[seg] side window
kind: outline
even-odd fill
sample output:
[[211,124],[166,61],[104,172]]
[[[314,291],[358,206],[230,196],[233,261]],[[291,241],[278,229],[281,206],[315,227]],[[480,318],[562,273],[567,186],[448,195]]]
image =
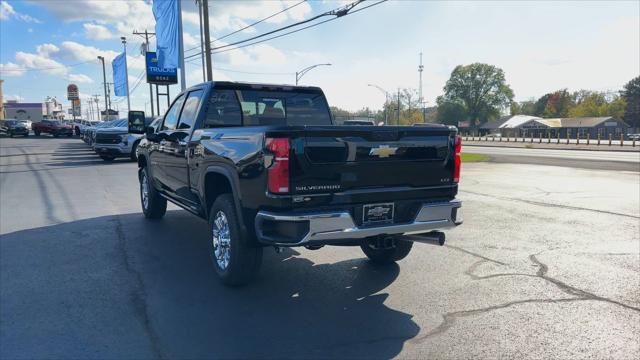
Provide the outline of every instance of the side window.
[[234,90],[214,90],[208,100],[206,116],[202,127],[207,128],[229,126],[241,126],[242,122],[241,109]]
[[178,129],[183,130],[187,130],[193,127],[193,125],[195,122],[196,115],[200,101],[203,92],[204,91],[200,90],[190,92],[185,102],[179,122]]
[[171,130],[175,129],[177,124],[180,111],[184,102],[184,95],[181,95],[173,104],[171,108],[167,112],[164,119],[162,130]]

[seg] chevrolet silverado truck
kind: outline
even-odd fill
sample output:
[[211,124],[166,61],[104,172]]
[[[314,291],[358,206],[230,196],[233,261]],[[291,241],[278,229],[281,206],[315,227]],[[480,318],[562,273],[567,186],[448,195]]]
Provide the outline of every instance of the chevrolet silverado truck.
[[[127,119],[122,119],[114,122],[111,126],[100,128],[95,130],[95,140],[92,146],[94,150],[103,160],[108,162],[112,161],[116,158],[124,157],[129,158],[133,161],[137,161],[137,147],[143,135],[136,133],[128,133],[128,123]],[[141,114],[142,117],[140,121],[146,126],[149,126],[154,119],[150,117],[145,118],[143,111],[130,111],[130,115]]]
[[[437,124],[421,127],[399,126],[335,126],[326,100],[321,88],[226,82],[208,82],[190,88],[177,96],[156,129],[148,128],[138,147],[138,161],[141,205],[145,217],[155,220],[164,216],[168,200],[209,222],[208,249],[215,270],[224,284],[239,285],[247,283],[260,267],[264,247],[272,246],[279,250],[283,247],[303,246],[315,250],[327,245],[359,246],[373,263],[388,264],[408,256],[414,242],[442,245],[445,239],[441,230],[461,224],[460,201],[455,199],[459,183],[461,141],[456,128]],[[141,128],[133,129],[130,123],[130,132],[143,132]]]

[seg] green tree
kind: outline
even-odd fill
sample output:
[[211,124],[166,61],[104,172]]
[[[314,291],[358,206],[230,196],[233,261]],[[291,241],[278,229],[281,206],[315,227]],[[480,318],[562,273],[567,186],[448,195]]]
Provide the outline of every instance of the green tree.
[[567,117],[571,108],[574,106],[574,99],[573,95],[569,93],[567,89],[562,89],[544,95],[536,101],[533,107],[533,112],[531,115],[550,118],[555,117]]
[[578,99],[573,107],[569,111],[568,116],[573,117],[591,117],[612,116],[620,119],[623,117],[626,106],[626,101],[623,97],[615,95],[611,97],[602,92],[593,92],[582,90],[574,94],[574,98]]
[[621,96],[625,99],[626,103],[625,109],[623,117],[626,123],[632,127],[636,128],[640,128],[640,75],[630,81],[626,84],[621,92]]
[[535,99],[519,102],[512,102],[510,108],[510,115],[535,115],[535,109],[536,103]]
[[443,124],[458,126],[458,122],[462,121],[466,121],[468,117],[467,111],[463,105],[457,102],[448,101],[445,97],[439,96],[436,101],[438,106],[437,108],[436,121]]
[[511,103],[514,95],[512,89],[507,85],[503,70],[491,65],[478,63],[467,65],[460,65],[455,68],[452,73],[444,88],[444,96],[443,105],[446,101],[447,106],[455,107],[451,103],[459,104],[465,109],[465,118],[471,121],[472,126],[477,126],[498,117],[503,109],[507,108]]

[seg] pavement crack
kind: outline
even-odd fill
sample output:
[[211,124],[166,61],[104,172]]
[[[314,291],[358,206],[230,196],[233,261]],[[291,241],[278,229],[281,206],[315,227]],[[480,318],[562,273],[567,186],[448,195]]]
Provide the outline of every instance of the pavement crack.
[[502,265],[506,265],[508,264],[495,260],[494,260],[484,256],[470,251],[456,246],[445,244],[444,246],[448,248],[456,250],[484,260],[487,261],[497,264]]
[[480,193],[465,190],[460,192],[501,200],[519,202],[523,202],[528,204],[540,206],[566,209],[570,210],[587,211],[611,215],[633,218],[634,219],[640,219],[640,216],[604,210],[588,208],[559,204],[548,203],[539,201],[516,198],[507,197],[496,195],[491,195]]
[[548,270],[548,266],[542,262],[538,260],[535,254],[529,256],[530,260],[539,267],[536,276],[541,278],[555,285],[562,291],[568,294],[578,296],[586,300],[593,300],[605,302],[620,306],[630,310],[640,312],[640,308],[628,305],[618,301],[600,296],[572,286],[547,275]]
[[136,315],[143,326],[151,344],[152,350],[156,357],[162,359],[166,358],[163,354],[160,344],[160,340],[152,326],[149,312],[145,287],[142,275],[134,266],[126,244],[126,239],[120,219],[116,216],[115,221],[115,230],[117,238],[118,249],[121,255],[127,273],[131,275],[135,282],[135,286],[129,295]]
[[563,298],[561,299],[530,299],[514,301],[478,309],[465,310],[447,313],[443,315],[443,322],[437,327],[426,334],[423,335],[410,340],[411,343],[421,343],[433,336],[443,333],[452,327],[455,323],[457,319],[481,314],[522,304],[539,303],[563,303],[577,301],[591,300],[592,299],[576,298]]

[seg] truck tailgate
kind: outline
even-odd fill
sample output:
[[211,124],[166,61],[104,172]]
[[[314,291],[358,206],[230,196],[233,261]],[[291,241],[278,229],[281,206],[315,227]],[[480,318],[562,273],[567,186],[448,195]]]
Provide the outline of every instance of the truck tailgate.
[[452,185],[454,140],[455,131],[443,126],[425,127],[376,127],[335,126],[331,127],[310,127],[297,134],[291,139],[292,157],[290,165],[291,194],[331,193],[388,187],[412,187],[416,188]]

